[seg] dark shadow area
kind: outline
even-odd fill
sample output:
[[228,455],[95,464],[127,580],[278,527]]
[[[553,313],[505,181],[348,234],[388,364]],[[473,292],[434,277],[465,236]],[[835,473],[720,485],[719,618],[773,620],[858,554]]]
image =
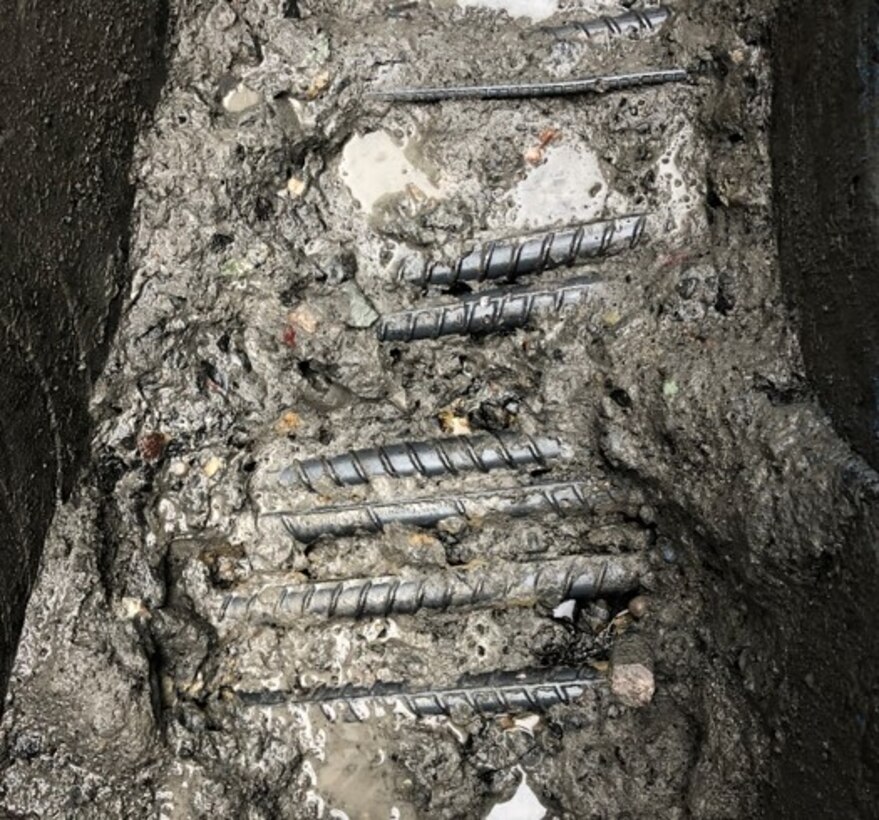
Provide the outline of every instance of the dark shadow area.
[[0,125],[0,444],[4,466],[0,480],[0,703],[3,695],[44,539],[57,498],[68,494],[89,441],[88,397],[94,379],[103,365],[127,282],[128,227],[134,192],[128,176],[136,136],[144,115],[156,103],[161,86],[168,15],[166,0],[105,0],[47,4],[21,0],[1,0],[0,17],[4,46],[0,51],[0,85],[5,103]]
[[[876,132],[879,109],[879,6],[872,0],[847,0],[831,3],[811,1],[783,4],[775,29],[774,48],[773,158],[780,259],[785,288],[798,316],[800,341],[809,375],[837,430],[875,467],[879,464],[879,280],[879,143]],[[772,611],[764,615],[769,634],[777,633],[779,653],[791,683],[762,704],[775,730],[780,752],[768,805],[771,817],[874,817],[879,786],[879,673],[879,581],[876,558],[877,528],[875,477],[867,469],[853,466],[842,490],[860,514],[843,529],[845,537],[823,564],[795,574],[781,601],[795,614],[789,633],[771,629]]]

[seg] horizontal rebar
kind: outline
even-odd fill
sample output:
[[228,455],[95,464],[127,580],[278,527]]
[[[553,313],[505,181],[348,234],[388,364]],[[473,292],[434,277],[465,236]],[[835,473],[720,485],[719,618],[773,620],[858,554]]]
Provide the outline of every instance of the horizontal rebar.
[[671,12],[667,7],[658,7],[640,11],[631,11],[615,17],[605,16],[580,22],[575,21],[556,26],[543,27],[539,30],[562,40],[581,35],[591,39],[596,37],[651,33],[659,28],[669,19]]
[[377,335],[380,341],[394,341],[409,342],[452,335],[482,334],[524,327],[537,312],[559,312],[563,309],[581,302],[598,280],[583,277],[572,280],[558,287],[528,290],[492,291],[467,297],[454,304],[409,310],[386,315],[377,326]]
[[433,526],[445,519],[453,517],[475,518],[494,513],[515,517],[553,513],[561,515],[571,512],[584,513],[605,508],[616,510],[629,499],[617,499],[608,487],[598,489],[590,482],[565,482],[561,483],[546,483],[446,497],[421,498],[389,502],[324,507],[301,512],[266,512],[265,517],[279,517],[291,536],[303,543],[309,543],[324,535],[349,536],[361,532],[380,532],[386,525],[395,524],[424,527]]
[[321,482],[344,486],[365,484],[375,477],[403,478],[415,476],[432,477],[477,471],[485,473],[498,469],[512,469],[536,465],[543,467],[562,454],[563,445],[558,437],[500,433],[496,435],[462,436],[413,442],[400,442],[379,447],[354,450],[335,456],[311,458],[295,462],[281,471],[279,478],[283,485],[300,484],[316,493]]
[[555,603],[570,599],[582,600],[632,592],[639,587],[641,578],[648,570],[647,560],[638,554],[629,556],[583,557],[446,572],[416,578],[384,577],[304,584],[267,583],[248,592],[236,592],[227,595],[223,602],[221,618],[240,618],[263,623],[286,625],[308,617],[383,617],[400,614],[413,614],[423,609],[446,610],[487,606],[508,602],[535,600]]
[[460,256],[454,263],[432,262],[427,263],[419,257],[411,257],[402,264],[398,273],[400,279],[420,286],[439,285],[452,285],[460,281],[473,282],[501,279],[514,279],[522,275],[538,273],[560,267],[570,267],[584,260],[635,247],[643,236],[646,223],[646,215],[639,214],[584,224],[578,226],[515,240],[491,242]]
[[440,87],[405,88],[371,92],[369,96],[382,101],[397,102],[430,103],[449,100],[534,98],[588,94],[598,94],[643,86],[651,86],[688,80],[689,74],[687,70],[679,68],[615,75],[607,75],[581,79],[528,83],[511,83]]
[[318,706],[329,719],[337,719],[342,711],[357,721],[366,720],[377,708],[391,711],[403,710],[416,717],[447,716],[462,708],[484,715],[524,712],[543,712],[556,705],[574,703],[587,691],[603,684],[605,679],[591,667],[528,670],[461,677],[452,687],[411,690],[405,683],[377,683],[369,687],[346,686],[340,687],[319,686],[305,690],[273,690],[237,693],[244,704],[250,706],[293,705]]

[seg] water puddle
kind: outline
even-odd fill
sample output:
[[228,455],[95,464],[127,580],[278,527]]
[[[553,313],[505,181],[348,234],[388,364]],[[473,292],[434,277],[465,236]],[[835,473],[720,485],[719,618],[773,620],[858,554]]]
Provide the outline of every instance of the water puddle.
[[437,198],[442,196],[440,189],[433,184],[426,173],[413,162],[414,147],[411,143],[401,144],[385,131],[376,131],[366,134],[353,136],[344,147],[339,172],[342,179],[365,212],[371,212],[377,203],[385,196],[408,191],[415,197]]
[[512,17],[528,17],[535,21],[546,19],[558,11],[559,5],[557,0],[458,0],[458,5],[463,8],[483,8],[500,11],[505,11]]
[[540,802],[533,790],[527,785],[527,779],[523,770],[519,769],[522,777],[519,787],[510,800],[493,806],[485,820],[541,820],[547,815],[547,809]]
[[598,217],[604,209],[608,199],[608,188],[596,155],[583,146],[562,143],[548,148],[544,162],[533,169],[513,190],[511,194],[516,210],[515,223],[517,228],[530,230],[544,227],[551,224],[587,221]]

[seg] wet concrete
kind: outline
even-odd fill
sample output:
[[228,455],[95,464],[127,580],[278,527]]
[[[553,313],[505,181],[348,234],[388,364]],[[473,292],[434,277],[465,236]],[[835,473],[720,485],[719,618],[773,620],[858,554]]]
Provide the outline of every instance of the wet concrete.
[[[89,469],[55,519],[16,665],[4,723],[0,806],[23,816],[482,817],[518,808],[558,818],[871,816],[875,805],[876,703],[869,667],[876,479],[834,431],[810,391],[777,264],[769,142],[772,2],[680,2],[668,28],[644,39],[562,43],[536,36],[527,20],[449,4],[363,3],[220,3],[175,6],[177,49],[154,123],[138,145],[131,281],[118,334],[91,405],[95,425]],[[374,330],[380,314],[456,300],[472,286],[422,291],[396,281],[397,266],[411,255],[448,260],[482,242],[517,235],[524,223],[552,230],[585,211],[598,217],[648,211],[648,243],[577,269],[601,281],[592,298],[495,335],[380,343]],[[218,617],[218,600],[271,578],[298,585],[344,578],[517,568],[572,556],[636,558],[649,566],[637,598],[610,596],[559,610],[554,602],[523,600],[475,609],[285,623]],[[387,709],[362,723],[296,703],[249,704],[240,693],[407,681],[414,687],[447,686],[462,674],[584,664],[607,683],[542,713],[490,716],[468,707],[424,720]],[[403,440],[498,432],[557,435],[571,445],[569,456],[532,474],[515,469],[429,476],[420,473],[310,489],[278,481],[293,461]],[[403,523],[305,543],[290,537],[278,515],[427,496],[473,497],[490,481],[493,492],[513,491],[535,481],[582,481],[605,500],[584,510],[512,520],[487,505],[421,527]],[[672,64],[702,67],[692,82],[587,99],[390,107],[366,99],[373,86],[601,73]],[[345,158],[375,132],[386,132],[398,178],[375,198],[375,179]],[[651,703],[620,696],[626,650]],[[533,284],[557,287],[573,274],[563,267],[534,277]],[[435,187],[399,184],[414,167]],[[569,176],[557,171],[558,156],[576,164]]]
[[43,5],[5,0],[0,6],[0,92],[4,104],[0,123],[0,325],[0,437],[3,465],[0,493],[0,696],[3,692],[55,501],[70,494],[78,467],[87,452],[91,426],[86,404],[92,384],[105,358],[127,276],[128,229],[133,190],[126,178],[141,115],[156,101],[160,86],[166,10],[162,2],[67,3],[48,12]]

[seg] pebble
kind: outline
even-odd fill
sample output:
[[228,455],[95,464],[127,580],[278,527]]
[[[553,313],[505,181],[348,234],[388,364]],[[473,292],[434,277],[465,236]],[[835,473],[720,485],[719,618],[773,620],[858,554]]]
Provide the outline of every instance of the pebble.
[[349,301],[349,312],[347,323],[350,327],[363,329],[371,327],[379,318],[378,313],[357,285],[353,282],[347,282],[344,287]]
[[187,475],[189,471],[189,465],[185,462],[176,458],[169,466],[169,472],[173,475],[179,477],[183,477]]
[[633,618],[640,620],[646,615],[649,610],[649,601],[647,597],[642,595],[638,595],[631,600],[628,605],[628,611]]
[[613,666],[611,678],[611,688],[613,693],[622,704],[636,708],[644,707],[651,702],[655,691],[655,682],[653,673],[646,665],[639,663],[627,663]]
[[224,96],[222,102],[224,108],[230,113],[240,113],[258,105],[262,100],[262,96],[243,84],[240,84]]
[[169,441],[169,437],[162,433],[158,432],[152,432],[143,436],[139,439],[137,444],[138,450],[142,458],[147,461],[157,461],[162,457]]
[[223,462],[220,458],[213,456],[203,465],[202,469],[205,475],[210,478],[217,474],[223,468]]
[[281,435],[286,435],[296,430],[301,425],[301,417],[295,411],[287,411],[278,419],[275,425],[276,432]]

